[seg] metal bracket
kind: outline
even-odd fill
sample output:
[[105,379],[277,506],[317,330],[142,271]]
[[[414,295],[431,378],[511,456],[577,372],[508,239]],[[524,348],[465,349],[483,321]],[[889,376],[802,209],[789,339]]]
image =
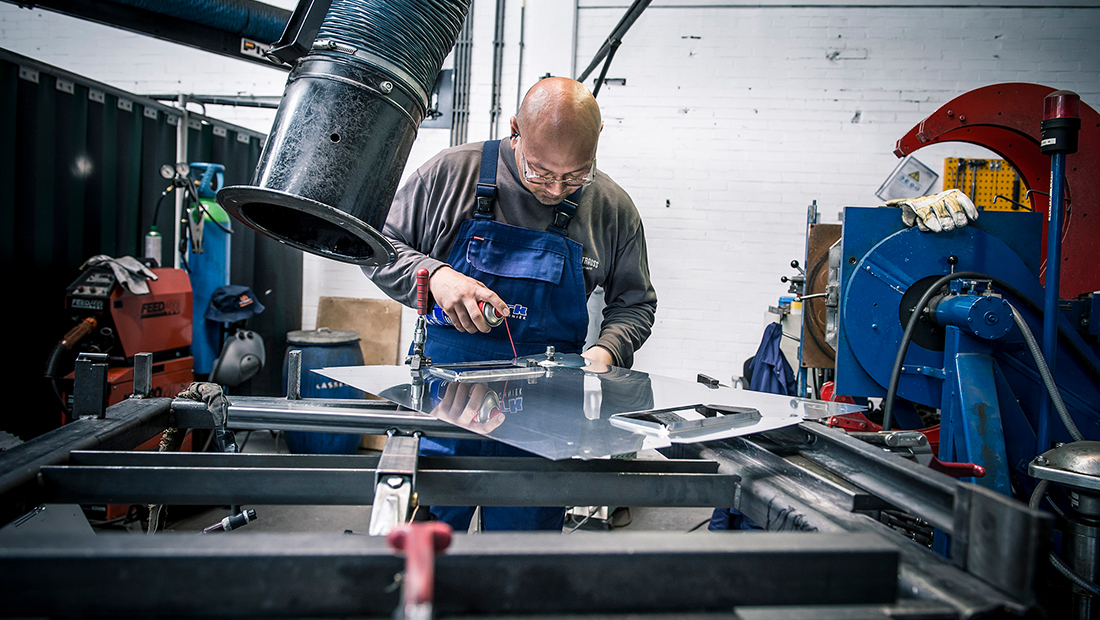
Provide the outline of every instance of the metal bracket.
[[301,399],[300,389],[301,377],[301,362],[302,354],[300,350],[292,350],[288,354],[287,395],[286,399],[292,401]]
[[152,353],[140,353],[134,356],[133,386],[134,390],[132,398],[144,398],[149,397],[152,393],[152,367],[153,357]]
[[105,413],[108,402],[109,392],[107,382],[108,365],[107,360],[107,354],[89,353],[80,353],[77,358],[74,375],[73,406],[73,419],[105,419]]
[[375,476],[375,496],[372,504],[371,519],[368,532],[371,536],[386,535],[407,520],[410,507],[417,505],[417,495],[415,491],[416,475],[418,465],[420,437],[418,433],[411,436],[406,436],[390,433],[377,466]]

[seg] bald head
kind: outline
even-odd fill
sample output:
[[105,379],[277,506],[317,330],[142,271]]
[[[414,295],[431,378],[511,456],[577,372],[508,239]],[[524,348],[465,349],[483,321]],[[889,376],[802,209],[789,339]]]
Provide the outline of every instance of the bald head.
[[589,162],[594,158],[602,121],[599,108],[590,91],[582,83],[566,78],[546,78],[535,84],[527,93],[513,122],[513,132],[520,133],[527,144],[555,161],[546,163],[569,166],[571,162]]

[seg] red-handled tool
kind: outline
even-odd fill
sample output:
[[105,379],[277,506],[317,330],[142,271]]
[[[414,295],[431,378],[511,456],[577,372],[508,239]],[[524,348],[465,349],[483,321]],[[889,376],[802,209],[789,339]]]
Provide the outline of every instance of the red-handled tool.
[[423,316],[428,314],[429,280],[429,271],[425,268],[420,268],[416,274],[416,297],[417,311],[418,315]]
[[984,477],[986,473],[985,467],[972,463],[943,462],[933,456],[929,464],[929,468],[955,478],[973,477],[978,478]]
[[[404,362],[413,370],[417,371],[431,364],[431,360],[425,354],[428,307],[430,293],[429,282],[430,272],[425,268],[420,268],[416,274],[416,307],[418,315],[413,334],[413,352]],[[414,376],[414,387],[418,385],[418,377]]]
[[403,552],[406,561],[403,581],[401,610],[395,617],[409,620],[419,618],[431,618],[434,586],[434,565],[435,557],[450,545],[452,538],[452,528],[443,522],[423,522],[403,525],[389,533],[386,540],[395,551]]

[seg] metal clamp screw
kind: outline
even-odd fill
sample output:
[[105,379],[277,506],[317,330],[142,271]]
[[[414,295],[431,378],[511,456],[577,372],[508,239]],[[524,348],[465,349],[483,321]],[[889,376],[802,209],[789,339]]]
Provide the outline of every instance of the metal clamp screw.
[[390,93],[393,89],[393,84],[388,81],[384,81],[380,83],[380,89],[385,93]]

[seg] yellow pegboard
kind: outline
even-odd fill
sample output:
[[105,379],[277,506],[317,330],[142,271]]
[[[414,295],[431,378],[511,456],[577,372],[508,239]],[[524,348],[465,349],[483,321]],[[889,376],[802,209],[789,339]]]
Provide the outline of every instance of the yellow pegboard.
[[980,210],[1013,211],[1031,210],[1030,200],[1025,198],[1026,188],[1012,167],[1003,159],[971,159],[947,158],[944,163],[943,184],[944,189],[959,189],[968,195]]

